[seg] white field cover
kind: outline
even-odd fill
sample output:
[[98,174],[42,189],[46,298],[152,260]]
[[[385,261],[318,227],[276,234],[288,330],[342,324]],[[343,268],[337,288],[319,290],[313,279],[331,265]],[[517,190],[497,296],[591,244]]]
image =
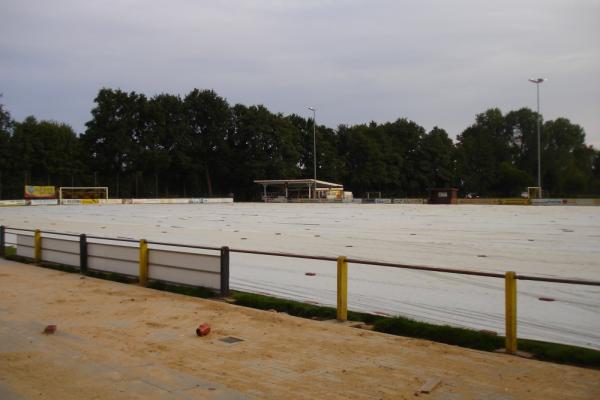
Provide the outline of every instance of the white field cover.
[[[600,280],[600,207],[465,206],[382,204],[283,204],[238,203],[232,204],[164,205],[109,205],[0,208],[0,223],[8,226],[171,242],[330,256],[340,256],[403,263],[504,273],[508,271],[539,276]],[[349,309],[410,317],[420,320],[495,331],[504,334],[504,283],[502,279],[406,270],[349,264]],[[518,281],[518,337],[553,341],[600,349],[600,287]],[[231,288],[328,305],[335,305],[336,263],[231,253]],[[554,298],[553,302],[539,301],[539,297]],[[306,276],[305,272],[315,272],[317,276]]]

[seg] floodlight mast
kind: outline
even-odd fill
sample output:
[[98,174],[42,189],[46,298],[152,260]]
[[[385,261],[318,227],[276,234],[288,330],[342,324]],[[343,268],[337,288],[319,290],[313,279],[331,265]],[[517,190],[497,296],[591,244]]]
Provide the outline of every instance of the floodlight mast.
[[538,198],[541,198],[542,194],[541,169],[541,149],[540,126],[540,122],[541,118],[540,111],[540,104],[539,85],[548,79],[544,78],[529,78],[529,81],[536,84],[537,94],[537,141],[538,159],[537,178],[539,190],[538,193]]
[[316,200],[316,187],[317,183],[316,182],[317,178],[316,169],[316,156],[317,158],[316,149],[316,109],[313,107],[308,107],[306,108],[313,112],[313,157],[314,179],[314,197]]

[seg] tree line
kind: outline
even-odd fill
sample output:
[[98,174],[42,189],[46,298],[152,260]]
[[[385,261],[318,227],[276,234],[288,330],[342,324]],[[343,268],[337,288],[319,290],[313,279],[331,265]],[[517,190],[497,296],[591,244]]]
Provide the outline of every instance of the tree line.
[[[184,96],[161,94],[149,98],[140,93],[104,88],[98,92],[85,132],[77,135],[68,124],[52,121],[39,121],[32,115],[19,122],[13,120],[4,106],[0,103],[0,198],[22,198],[24,185],[84,186],[108,186],[111,197],[174,197],[234,195],[237,200],[254,200],[260,198],[260,188],[253,183],[253,179],[313,178],[313,120],[302,116],[273,113],[263,106],[231,105],[212,90],[193,90]],[[529,186],[535,186],[537,181],[537,113],[526,107],[503,114],[495,107],[477,115],[473,123],[452,141],[445,130],[437,127],[429,131],[412,121],[402,118],[393,122],[340,125],[335,129],[320,125],[316,126],[318,179],[341,183],[358,197],[375,190],[389,197],[423,197],[431,187],[458,187],[462,196],[471,193],[481,196],[517,196]],[[585,143],[585,131],[564,117],[542,122],[542,178],[545,196],[580,196],[600,194],[600,152]]]

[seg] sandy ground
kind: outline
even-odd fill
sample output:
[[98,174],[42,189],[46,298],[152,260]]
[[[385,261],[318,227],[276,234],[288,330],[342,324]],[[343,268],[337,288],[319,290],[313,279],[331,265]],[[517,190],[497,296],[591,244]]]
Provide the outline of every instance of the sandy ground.
[[[237,203],[216,205],[143,205],[28,207],[0,208],[0,223],[11,226],[119,237],[142,238],[173,242],[333,256],[345,255],[349,257],[414,264],[500,272],[512,270],[522,274],[600,280],[600,207],[448,206],[414,205],[290,204]],[[503,280],[355,265],[349,267],[349,307],[354,310],[391,315],[402,315],[425,321],[503,332],[504,316]],[[600,349],[600,287],[586,287],[519,281],[518,286],[518,332],[521,337],[559,342]],[[335,305],[335,263],[272,257],[231,254],[231,288],[329,305]],[[539,301],[540,297],[554,298],[553,302]],[[315,272],[317,276],[306,276],[304,272]]]
[[[600,371],[546,363],[498,354],[480,352],[421,340],[396,337],[330,323],[314,321],[157,291],[1,260],[0,265],[0,396],[4,399],[234,399],[257,398],[288,399],[412,399],[423,383],[434,376],[442,382],[427,398],[436,399],[596,399],[600,397]],[[194,331],[199,322],[209,321],[213,329],[209,336],[198,338]],[[44,325],[58,324],[58,332],[53,335],[42,335]],[[228,344],[220,340],[226,337],[240,338],[240,342]]]

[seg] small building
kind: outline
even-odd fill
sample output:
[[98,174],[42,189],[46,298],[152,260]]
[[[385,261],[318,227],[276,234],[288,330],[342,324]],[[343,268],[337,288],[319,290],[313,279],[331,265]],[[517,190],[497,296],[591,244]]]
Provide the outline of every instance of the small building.
[[458,189],[454,188],[428,188],[429,193],[428,204],[457,204],[457,195]]
[[337,201],[352,200],[352,192],[344,192],[343,185],[314,179],[279,179],[277,180],[255,180],[254,182],[263,186],[262,200],[266,202],[311,201]]

